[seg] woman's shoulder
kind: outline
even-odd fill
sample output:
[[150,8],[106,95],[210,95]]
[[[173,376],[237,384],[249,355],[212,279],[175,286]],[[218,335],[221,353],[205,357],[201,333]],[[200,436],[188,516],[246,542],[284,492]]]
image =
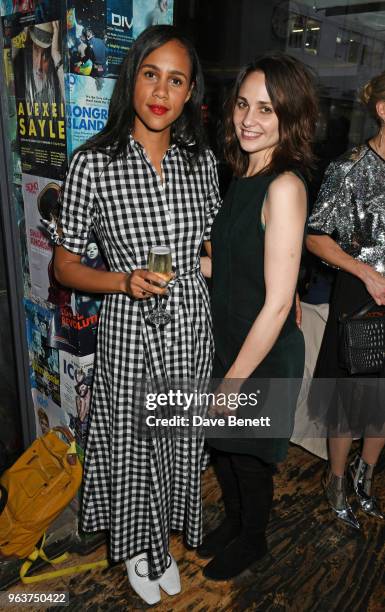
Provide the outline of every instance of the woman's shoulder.
[[352,168],[353,168],[363,160],[370,150],[367,145],[358,145],[349,150],[336,159],[332,161],[329,165],[327,169],[327,174],[336,173],[342,177],[350,172]]
[[105,147],[100,149],[92,148],[83,148],[83,147],[74,151],[73,156],[72,154],[71,162],[81,162],[85,161],[92,162],[96,160],[110,160],[113,156],[114,151],[113,147]]
[[304,178],[299,172],[292,170],[287,170],[289,171],[282,172],[274,176],[273,177],[269,187],[269,192],[273,191],[290,190],[301,190],[306,189],[306,183]]
[[217,165],[217,160],[214,154],[214,153],[210,147],[204,147],[200,152],[197,158],[198,163],[202,165],[208,166]]
[[113,147],[106,147],[102,149],[86,148],[78,149],[73,153],[70,164],[70,169],[75,170],[82,170],[98,175],[99,172],[106,169],[109,164],[114,161],[114,151]]

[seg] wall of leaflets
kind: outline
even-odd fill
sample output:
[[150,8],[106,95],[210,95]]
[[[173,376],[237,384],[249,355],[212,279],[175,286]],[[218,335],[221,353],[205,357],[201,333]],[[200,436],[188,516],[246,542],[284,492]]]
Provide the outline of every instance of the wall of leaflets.
[[[4,39],[3,56],[7,88],[9,116],[8,128],[13,160],[13,202],[16,212],[22,256],[26,318],[30,363],[30,380],[35,413],[37,436],[56,425],[67,425],[73,430],[80,448],[84,448],[92,390],[93,362],[101,296],[87,295],[69,290],[58,283],[53,275],[53,249],[48,224],[57,216],[59,191],[69,159],[76,148],[105,126],[109,102],[122,59],[139,33],[149,25],[173,23],[173,0],[0,0],[0,10]],[[92,232],[81,261],[90,267],[104,269],[104,261]]]

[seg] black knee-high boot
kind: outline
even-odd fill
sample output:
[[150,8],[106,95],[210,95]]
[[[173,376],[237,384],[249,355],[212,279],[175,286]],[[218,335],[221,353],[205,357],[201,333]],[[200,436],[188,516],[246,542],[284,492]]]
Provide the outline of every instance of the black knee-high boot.
[[273,467],[253,456],[241,455],[232,455],[231,460],[238,482],[241,501],[241,531],[238,537],[234,540],[204,568],[204,575],[208,578],[215,580],[227,580],[236,576],[267,553],[266,530],[271,510],[273,495]]
[[203,558],[208,558],[217,554],[227,546],[233,539],[239,535],[241,528],[240,505],[240,492],[238,482],[231,459],[231,455],[225,452],[215,451],[212,456],[214,469],[221,488],[225,512],[225,518],[218,527],[204,537],[202,544],[197,549],[198,555]]

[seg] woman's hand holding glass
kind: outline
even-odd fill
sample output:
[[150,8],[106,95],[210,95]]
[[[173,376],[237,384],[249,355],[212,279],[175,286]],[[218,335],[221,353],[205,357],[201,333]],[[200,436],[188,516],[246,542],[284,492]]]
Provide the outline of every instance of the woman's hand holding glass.
[[137,269],[126,275],[124,291],[131,297],[142,300],[147,299],[155,295],[162,296],[167,294],[167,284],[158,274],[145,269]]

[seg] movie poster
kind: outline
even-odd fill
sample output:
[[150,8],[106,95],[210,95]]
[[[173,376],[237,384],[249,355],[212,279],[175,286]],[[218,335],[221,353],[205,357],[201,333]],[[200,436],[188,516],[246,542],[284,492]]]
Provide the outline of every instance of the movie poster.
[[69,58],[69,71],[76,74],[93,77],[99,79],[107,75],[106,25],[105,8],[106,4],[105,0],[89,0],[85,2],[82,0],[69,0],[67,3],[67,47]]
[[69,425],[75,437],[77,444],[84,449],[88,430],[90,405],[93,374],[93,364],[94,358],[93,354],[81,357],[76,357],[60,350],[60,381],[61,403],[62,410],[68,420]]
[[50,323],[52,316],[52,311],[29,299],[24,300],[27,324],[27,337],[30,356],[31,372],[31,386],[39,391],[60,406],[59,352],[48,345],[48,334]]
[[11,38],[11,47],[15,84],[15,97],[17,120],[17,131],[19,140],[22,171],[29,174],[57,179],[63,178],[66,165],[66,152],[64,79],[62,49],[62,21],[54,21],[43,23],[36,23],[34,14],[22,15],[18,13],[11,18],[7,18],[7,32]]
[[107,121],[109,103],[113,90],[115,84],[114,80],[105,78],[101,79],[71,74],[66,75],[67,93],[67,143],[68,157],[72,154],[74,150],[99,131],[104,128]]
[[[53,272],[53,247],[46,226],[42,224],[42,219],[48,222],[58,217],[60,182],[28,174],[22,174],[22,181],[23,196],[24,202],[28,253],[32,295],[55,304],[56,288],[57,284]],[[71,291],[67,289],[68,298],[65,303],[70,303]]]
[[124,2],[120,0],[107,0],[107,53],[108,75],[118,77],[120,66],[134,40],[133,31],[133,11],[132,0],[128,0]]
[[133,36],[135,40],[143,30],[152,25],[164,25],[173,23],[173,0],[133,0]]
[[60,406],[59,406],[48,397],[35,388],[32,391],[32,397],[35,413],[36,432],[38,436],[43,435],[49,431],[52,427],[60,426],[69,427],[69,419],[67,415]]

